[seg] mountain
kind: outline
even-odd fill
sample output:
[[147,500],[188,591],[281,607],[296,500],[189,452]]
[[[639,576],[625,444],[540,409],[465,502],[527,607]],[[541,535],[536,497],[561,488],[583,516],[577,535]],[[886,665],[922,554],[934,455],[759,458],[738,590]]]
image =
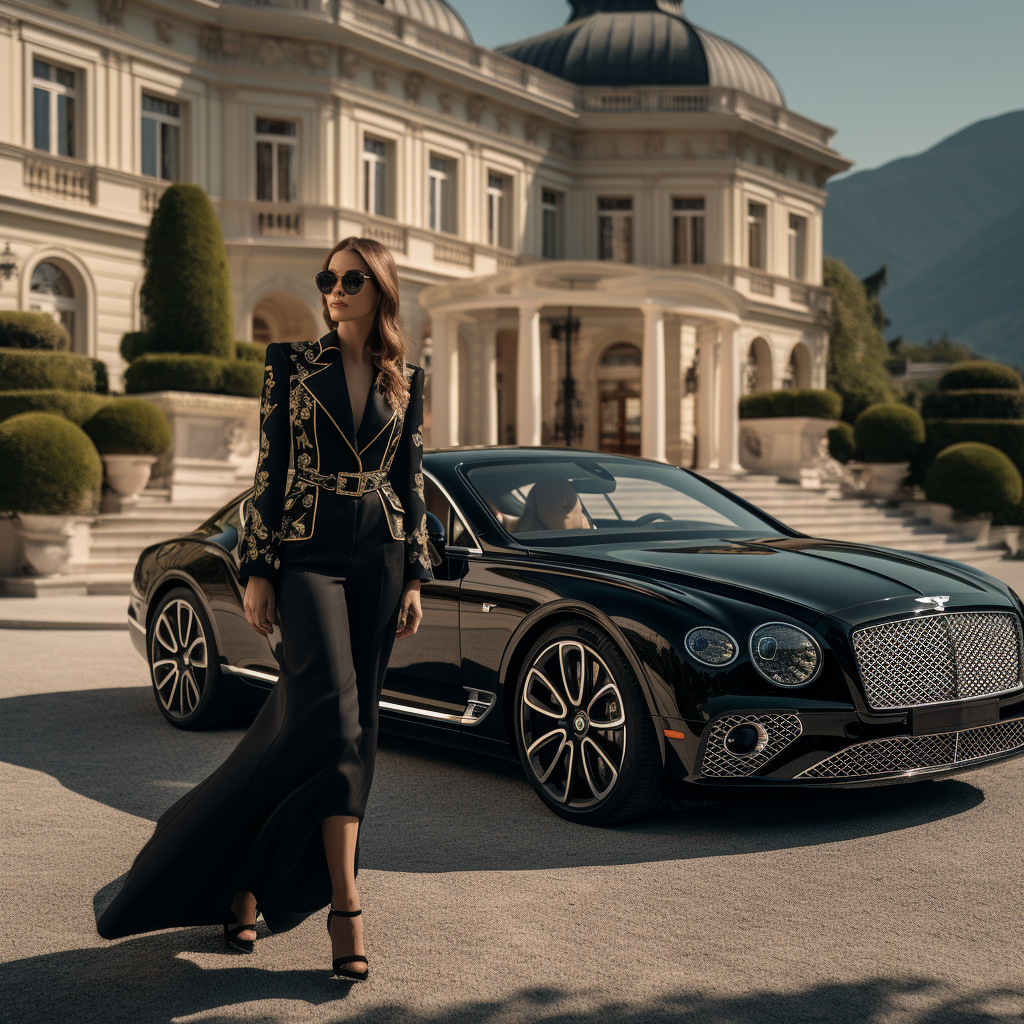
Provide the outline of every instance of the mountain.
[[971,125],[923,153],[894,161],[878,169],[858,173],[830,185],[824,228],[825,253],[841,259],[861,277],[889,263],[889,287],[880,295],[891,322],[887,335],[902,334],[907,341],[921,341],[948,331],[954,341],[967,343],[988,356],[1024,364],[1024,149],[1024,111],[1015,111]]

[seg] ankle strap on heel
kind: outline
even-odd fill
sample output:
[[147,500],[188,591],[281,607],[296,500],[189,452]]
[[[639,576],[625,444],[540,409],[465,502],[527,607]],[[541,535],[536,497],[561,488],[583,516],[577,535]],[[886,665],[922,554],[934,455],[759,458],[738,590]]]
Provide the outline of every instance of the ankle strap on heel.
[[332,916],[349,917],[354,917],[362,914],[362,910],[360,909],[353,911],[346,911],[336,910],[331,907],[328,914]]

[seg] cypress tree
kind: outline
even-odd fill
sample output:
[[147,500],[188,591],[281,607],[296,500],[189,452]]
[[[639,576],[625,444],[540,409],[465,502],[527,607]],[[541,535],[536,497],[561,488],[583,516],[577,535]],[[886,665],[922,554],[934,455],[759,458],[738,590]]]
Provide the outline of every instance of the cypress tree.
[[234,356],[233,319],[230,275],[222,232],[209,198],[199,185],[176,182],[165,190],[152,217],[144,245],[144,277],[141,293],[141,307],[147,323],[147,349],[151,351],[207,354],[226,358]]
[[879,326],[880,310],[869,296],[864,284],[839,260],[827,256],[824,261],[824,285],[832,297],[829,319],[829,349],[827,371],[827,387],[840,393],[843,399],[842,420],[852,423],[860,413],[872,404],[893,401],[895,396],[885,364],[889,351]]

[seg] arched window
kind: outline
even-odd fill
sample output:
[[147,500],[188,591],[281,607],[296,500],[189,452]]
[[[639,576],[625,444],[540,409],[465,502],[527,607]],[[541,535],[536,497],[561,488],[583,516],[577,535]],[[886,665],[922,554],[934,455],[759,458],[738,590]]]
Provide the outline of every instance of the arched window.
[[811,387],[811,363],[810,352],[806,344],[801,342],[796,344],[791,351],[788,363],[786,378],[784,382],[784,387],[796,389],[805,389]]
[[640,450],[641,408],[640,373],[642,356],[639,348],[631,343],[615,343],[604,351],[598,364],[600,451],[639,455]]
[[67,274],[56,264],[49,262],[40,262],[33,271],[30,282],[30,310],[48,313],[65,326],[72,340],[73,348],[75,339],[75,316],[77,304],[73,285]]
[[772,390],[772,364],[770,347],[765,339],[760,337],[753,340],[748,350],[743,385],[743,394]]
[[264,318],[255,314],[253,317],[253,341],[264,345],[268,344],[273,340],[271,328]]

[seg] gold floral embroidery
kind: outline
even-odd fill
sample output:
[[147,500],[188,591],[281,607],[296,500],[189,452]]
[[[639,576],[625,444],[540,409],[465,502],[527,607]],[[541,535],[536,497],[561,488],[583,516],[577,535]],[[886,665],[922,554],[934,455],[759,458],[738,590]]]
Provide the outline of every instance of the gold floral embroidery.
[[415,446],[419,447],[423,447],[423,442],[422,425],[421,423],[416,432],[412,433],[412,441]]
[[423,513],[420,524],[406,540],[409,546],[408,557],[410,562],[417,562],[425,568],[430,569],[430,561],[427,547],[428,541],[426,513]]
[[422,472],[418,472],[414,474],[414,488],[417,495],[422,501],[425,498],[424,491],[424,477]]

